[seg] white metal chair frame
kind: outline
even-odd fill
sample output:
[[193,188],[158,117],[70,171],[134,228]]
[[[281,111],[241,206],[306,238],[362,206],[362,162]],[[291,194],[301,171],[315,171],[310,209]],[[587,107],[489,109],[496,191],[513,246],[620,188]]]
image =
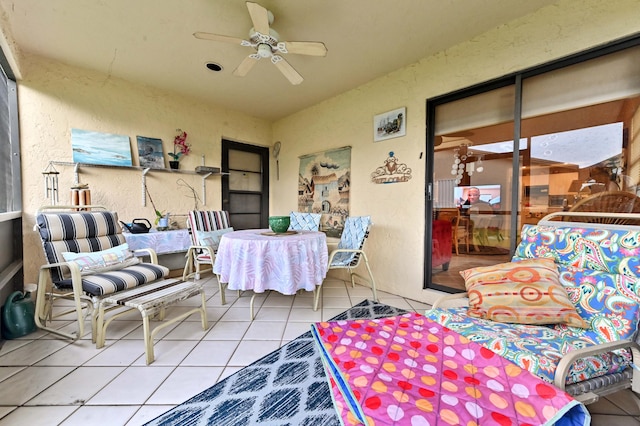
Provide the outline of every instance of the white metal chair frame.
[[[99,331],[97,325],[98,306],[101,300],[101,296],[91,296],[85,293],[82,287],[82,276],[79,265],[74,262],[59,262],[42,265],[39,270],[34,321],[39,328],[56,335],[75,341],[84,335],[84,322],[87,317],[91,317],[92,337],[92,342],[97,344]],[[69,333],[49,326],[46,323],[74,312],[76,313],[77,331]],[[60,268],[69,274],[72,284],[72,289],[64,288],[60,289],[53,285],[52,269]],[[58,211],[67,213],[79,210],[79,206],[42,206],[37,213]],[[73,308],[64,309],[54,314],[53,305],[57,299],[74,300]],[[147,256],[151,259],[148,263],[158,265],[157,255],[153,249],[141,249],[136,251],[138,256]],[[107,211],[103,206],[93,205],[82,206],[82,210]],[[114,308],[110,310],[120,310],[121,312],[114,314],[114,317],[129,313],[129,309]],[[34,230],[38,232],[38,225],[34,225]]]
[[[186,261],[182,277],[183,281],[193,278],[196,280],[200,279],[201,265],[209,265],[213,266],[217,249],[218,248],[199,244],[196,231],[209,231],[218,230],[230,227],[229,216],[227,211],[198,211],[194,210],[189,212],[187,221],[187,225],[191,233],[192,243],[186,254]],[[226,300],[224,286],[220,279],[216,274],[222,305],[226,304]],[[198,229],[199,222],[206,229]],[[193,270],[195,265],[195,273]]]
[[[364,245],[369,234],[369,230],[372,224],[369,216],[363,216],[361,217],[348,217],[345,223],[344,229],[338,247],[330,253],[328,261],[329,269],[347,269],[350,275],[352,287],[355,287],[355,277],[368,283],[372,290],[374,301],[378,302],[375,280],[372,273],[367,256],[363,249]],[[368,272],[369,279],[352,271],[359,266],[362,259]],[[314,301],[314,311],[317,311],[322,286],[321,285],[315,290]],[[338,262],[335,261],[337,256],[346,257]]]

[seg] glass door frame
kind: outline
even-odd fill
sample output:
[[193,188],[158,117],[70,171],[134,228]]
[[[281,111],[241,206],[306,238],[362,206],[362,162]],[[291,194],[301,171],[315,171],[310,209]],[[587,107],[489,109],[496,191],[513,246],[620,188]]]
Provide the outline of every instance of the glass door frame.
[[[434,217],[434,169],[436,108],[441,105],[511,85],[515,86],[514,111],[513,123],[514,123],[513,141],[519,141],[521,136],[522,106],[522,89],[523,81],[530,77],[546,73],[640,45],[640,36],[635,35],[547,63],[443,95],[427,99],[426,104],[425,208],[424,266],[423,289],[432,289],[451,293],[458,290],[449,287],[432,283],[432,229]],[[518,220],[521,197],[519,192],[521,178],[520,161],[520,150],[514,146],[512,161],[511,210],[509,224],[512,235],[518,234]],[[510,242],[510,256],[515,252],[517,238],[512,238]]]

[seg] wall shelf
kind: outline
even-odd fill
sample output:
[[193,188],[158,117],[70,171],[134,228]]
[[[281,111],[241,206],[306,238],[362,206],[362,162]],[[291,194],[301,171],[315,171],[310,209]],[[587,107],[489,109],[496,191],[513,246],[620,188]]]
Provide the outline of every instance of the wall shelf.
[[74,183],[76,186],[80,182],[79,177],[81,168],[104,168],[126,170],[140,171],[142,183],[142,206],[146,206],[146,175],[149,173],[172,173],[181,174],[200,175],[202,178],[202,202],[206,206],[206,179],[211,176],[219,176],[228,175],[228,173],[222,172],[216,167],[206,167],[206,171],[198,171],[162,168],[148,168],[140,166],[125,166],[103,165],[94,164],[56,161],[51,161],[50,164],[61,166],[65,166],[74,167]]

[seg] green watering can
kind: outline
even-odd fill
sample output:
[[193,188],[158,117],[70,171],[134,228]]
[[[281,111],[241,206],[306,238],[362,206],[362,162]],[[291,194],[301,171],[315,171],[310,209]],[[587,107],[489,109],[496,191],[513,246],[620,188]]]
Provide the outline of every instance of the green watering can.
[[30,297],[30,293],[25,294],[20,291],[15,291],[9,295],[2,309],[2,335],[4,339],[9,340],[15,339],[36,331],[36,325],[34,320],[35,312],[35,303]]

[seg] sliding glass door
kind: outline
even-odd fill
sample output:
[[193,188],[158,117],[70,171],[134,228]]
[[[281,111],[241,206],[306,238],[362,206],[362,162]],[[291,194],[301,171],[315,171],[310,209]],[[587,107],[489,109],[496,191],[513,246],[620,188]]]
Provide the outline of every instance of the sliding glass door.
[[[460,270],[509,260],[518,241],[522,224],[535,224],[548,213],[566,211],[592,211],[640,212],[640,90],[640,39],[634,39],[521,73],[463,91],[427,101],[428,148],[431,155],[427,178],[430,191],[426,201],[430,228],[425,249],[429,255],[425,262],[425,286],[454,292],[464,290],[464,283],[459,274]],[[436,238],[449,223],[451,228],[450,246]]]

